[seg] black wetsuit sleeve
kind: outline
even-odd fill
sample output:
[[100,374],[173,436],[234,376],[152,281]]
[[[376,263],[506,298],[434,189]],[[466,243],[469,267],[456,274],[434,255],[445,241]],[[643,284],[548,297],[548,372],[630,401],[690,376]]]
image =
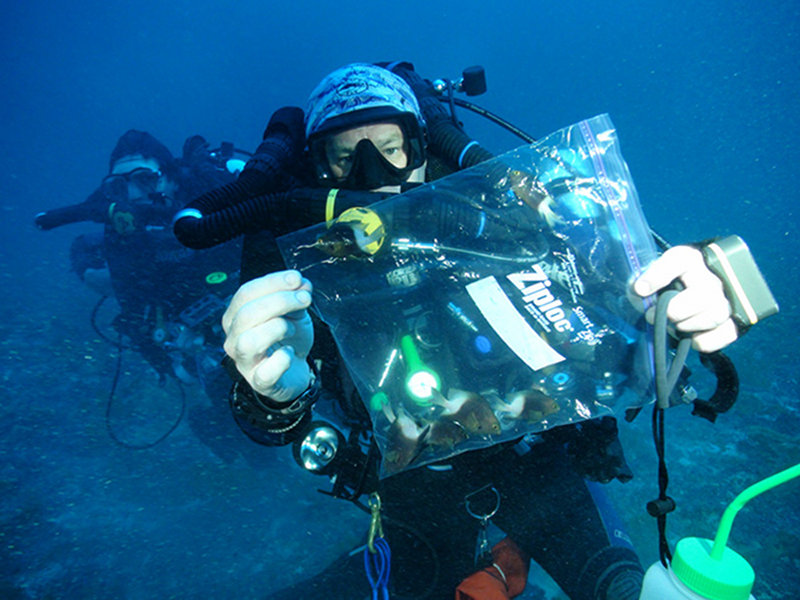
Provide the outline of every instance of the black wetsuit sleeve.
[[107,215],[109,203],[105,196],[97,189],[82,203],[59,208],[37,214],[34,221],[37,228],[44,230],[48,230],[68,224],[80,222],[92,222],[103,223]]

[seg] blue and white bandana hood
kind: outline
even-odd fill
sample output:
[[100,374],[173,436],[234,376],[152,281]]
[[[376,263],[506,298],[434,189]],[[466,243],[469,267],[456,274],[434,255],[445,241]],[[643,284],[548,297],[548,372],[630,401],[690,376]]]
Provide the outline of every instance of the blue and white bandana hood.
[[[387,69],[366,63],[353,63],[337,69],[325,77],[312,92],[308,100],[306,111],[306,139],[328,131],[359,125],[364,122],[375,121],[377,116],[389,117],[393,114],[411,113],[415,116],[421,129],[425,125],[417,99],[411,88],[404,80]],[[365,110],[362,121],[357,114]],[[387,109],[381,116],[382,111],[375,109]]]

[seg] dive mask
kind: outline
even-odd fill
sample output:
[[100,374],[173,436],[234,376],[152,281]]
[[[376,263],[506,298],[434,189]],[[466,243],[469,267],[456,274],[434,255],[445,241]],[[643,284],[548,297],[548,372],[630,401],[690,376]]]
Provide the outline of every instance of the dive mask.
[[151,199],[151,196],[156,193],[157,188],[162,175],[161,171],[156,171],[142,166],[127,173],[109,175],[102,180],[100,188],[102,192],[107,198],[113,202],[121,202],[129,200],[130,194],[130,185],[135,186],[141,193],[141,198]]
[[309,140],[309,146],[320,182],[324,185],[356,190],[372,190],[389,185],[400,185],[407,180],[412,171],[422,166],[425,161],[424,131],[419,126],[413,115],[402,115],[390,120],[401,127],[404,139],[404,149],[407,155],[407,166],[398,167],[391,163],[375,146],[368,138],[359,141],[352,155],[351,167],[346,177],[338,180],[331,170],[326,151],[326,146],[331,136],[346,129],[341,129]]
[[346,189],[363,190],[370,190],[389,185],[399,185],[406,181],[413,169],[407,166],[400,168],[391,163],[375,146],[369,139],[362,139],[357,145],[352,157],[351,167],[347,175],[344,179],[337,181],[337,184]]

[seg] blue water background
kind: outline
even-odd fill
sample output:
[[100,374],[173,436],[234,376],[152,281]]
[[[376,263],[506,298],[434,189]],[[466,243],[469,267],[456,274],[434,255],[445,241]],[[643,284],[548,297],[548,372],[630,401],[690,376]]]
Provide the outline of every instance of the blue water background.
[[[311,87],[328,71],[349,61],[411,60],[425,77],[457,77],[463,67],[483,64],[490,91],[478,101],[537,137],[603,111],[614,119],[650,225],[676,244],[734,232],[746,238],[781,305],[782,313],[757,326],[729,351],[740,369],[743,390],[737,407],[713,426],[678,409],[667,415],[673,494],[680,504],[669,525],[671,543],[686,535],[712,537],[722,509],[744,486],[800,461],[797,350],[799,276],[797,140],[800,136],[800,6],[796,1],[616,2],[465,1],[341,2],[186,1],[52,2],[33,0],[3,5],[0,122],[0,268],[2,278],[0,447],[0,598],[256,598],[318,569],[339,552],[354,546],[368,524],[360,513],[313,491],[324,483],[294,468],[288,450],[264,449],[249,443],[227,419],[207,422],[206,436],[217,436],[216,452],[184,422],[163,444],[144,452],[117,447],[107,435],[104,418],[116,353],[92,331],[88,318],[96,299],[68,270],[68,248],[73,236],[98,226],[74,225],[43,234],[31,225],[35,212],[81,201],[107,172],[108,153],[127,128],[147,129],[178,154],[184,139],[193,133],[253,150],[272,111],[285,104],[303,104]],[[799,481],[752,501],[735,522],[730,544],[755,565],[759,600],[793,597],[800,586]],[[646,564],[656,558],[655,525],[642,508],[656,493],[655,456],[650,447],[647,417],[622,430],[637,479],[625,486],[609,486]],[[144,426],[114,415],[121,430],[144,439],[159,432],[180,407],[176,390],[160,389],[143,363],[129,354],[120,391],[150,416]],[[514,138],[465,114],[468,129],[495,152],[514,146]],[[186,400],[194,408],[208,403],[196,389]]]

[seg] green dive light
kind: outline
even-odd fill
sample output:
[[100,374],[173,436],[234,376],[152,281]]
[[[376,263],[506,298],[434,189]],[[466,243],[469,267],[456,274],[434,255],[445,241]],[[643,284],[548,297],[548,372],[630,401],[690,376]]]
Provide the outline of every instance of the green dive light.
[[416,403],[423,406],[428,406],[434,391],[441,389],[441,380],[438,374],[423,362],[411,336],[407,334],[400,339],[400,345],[407,368],[407,374],[405,382],[406,390],[410,398]]

